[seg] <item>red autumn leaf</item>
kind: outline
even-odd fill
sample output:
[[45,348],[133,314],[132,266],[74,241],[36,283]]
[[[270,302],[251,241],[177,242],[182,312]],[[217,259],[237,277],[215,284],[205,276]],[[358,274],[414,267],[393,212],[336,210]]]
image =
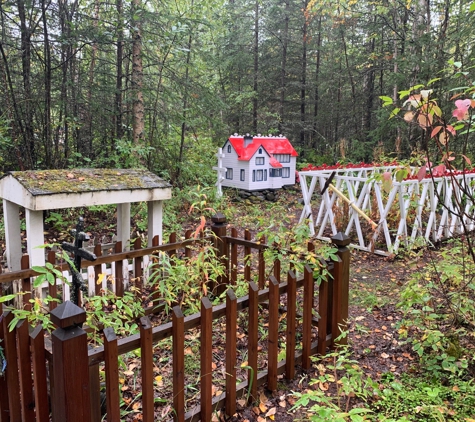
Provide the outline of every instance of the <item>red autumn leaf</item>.
[[433,175],[436,176],[443,176],[446,170],[446,166],[443,164],[441,164],[437,166],[433,169]]
[[446,130],[454,136],[456,135],[456,132],[453,126],[451,125],[447,125]]
[[462,154],[463,159],[464,158],[468,165],[471,165],[471,160],[466,156]]
[[425,177],[426,173],[426,165],[423,165],[419,170],[417,174],[417,178],[419,182]]
[[432,138],[438,134],[442,128],[442,126],[437,126],[432,130],[431,134],[431,138]]

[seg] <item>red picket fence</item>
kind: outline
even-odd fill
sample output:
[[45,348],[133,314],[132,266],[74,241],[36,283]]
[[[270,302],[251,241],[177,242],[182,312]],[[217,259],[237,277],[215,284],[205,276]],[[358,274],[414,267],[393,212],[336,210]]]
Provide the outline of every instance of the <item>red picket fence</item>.
[[[4,311],[0,318],[0,338],[7,364],[4,376],[0,376],[0,422],[32,421],[75,422],[119,421],[121,417],[120,401],[119,360],[134,350],[140,350],[141,400],[142,421],[159,421],[163,410],[157,402],[154,369],[157,365],[154,361],[164,353],[163,345],[170,337],[173,345],[171,360],[173,410],[172,414],[175,421],[210,421],[213,410],[223,409],[227,415],[235,414],[237,398],[249,395],[250,402],[257,400],[257,388],[266,382],[268,390],[276,390],[279,375],[291,380],[295,375],[296,365],[301,365],[304,370],[310,368],[312,354],[324,355],[327,348],[333,346],[348,317],[349,239],[338,235],[333,240],[338,249],[339,261],[325,264],[332,277],[316,286],[313,270],[306,264],[303,276],[298,277],[289,269],[285,282],[280,282],[280,263],[274,263],[274,275],[265,280],[264,243],[251,241],[248,233],[241,240],[232,229],[231,236],[227,236],[225,223],[217,217],[213,229],[216,234],[216,247],[221,251],[227,270],[222,282],[232,285],[236,278],[239,258],[245,258],[251,253],[257,253],[257,283],[250,281],[252,266],[245,266],[245,279],[250,282],[247,296],[237,298],[231,289],[227,290],[225,303],[213,307],[207,297],[202,297],[200,313],[184,317],[180,307],[174,307],[171,322],[154,327],[147,316],[140,319],[140,333],[119,340],[111,328],[103,329],[103,346],[89,349],[86,332],[80,327],[86,318],[84,310],[67,301],[51,311],[51,319],[57,328],[48,338],[40,325],[30,332],[27,322],[21,320],[11,332],[8,327],[13,317],[11,311]],[[199,332],[199,388],[200,392],[199,403],[192,407],[187,405],[189,398],[186,393],[185,339],[191,330]],[[224,367],[225,379],[220,380],[213,368],[213,353],[219,349],[214,331],[225,326]],[[238,355],[238,320],[245,320],[247,365],[247,376],[241,382],[236,377],[243,360]],[[105,420],[101,414],[101,382],[105,383],[106,411]],[[279,342],[285,339],[285,358],[279,361]],[[219,396],[213,395],[213,385],[221,385],[223,392]],[[184,245],[173,244],[163,246],[173,252]],[[281,312],[286,312],[285,327],[280,324]],[[259,333],[266,332],[266,340],[259,339]],[[318,310],[319,318],[312,314]]]

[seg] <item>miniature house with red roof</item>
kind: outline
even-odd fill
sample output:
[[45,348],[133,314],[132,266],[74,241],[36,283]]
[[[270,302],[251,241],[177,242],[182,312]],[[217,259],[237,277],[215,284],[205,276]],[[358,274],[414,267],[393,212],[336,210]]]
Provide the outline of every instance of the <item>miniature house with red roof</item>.
[[244,190],[251,191],[270,189],[279,189],[286,185],[295,185],[296,158],[298,154],[286,137],[280,136],[276,137],[272,136],[265,137],[258,135],[253,137],[249,135],[241,136],[235,134],[228,139],[222,149],[222,166],[226,168],[221,184],[225,187],[232,187]]

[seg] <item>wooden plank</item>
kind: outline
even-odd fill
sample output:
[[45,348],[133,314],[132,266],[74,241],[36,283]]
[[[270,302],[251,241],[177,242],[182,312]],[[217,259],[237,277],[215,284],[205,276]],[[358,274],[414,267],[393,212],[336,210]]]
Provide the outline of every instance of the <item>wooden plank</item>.
[[[177,240],[177,236],[176,232],[174,232],[170,234],[169,239],[169,244],[176,244]],[[169,258],[175,257],[177,253],[177,249],[173,249],[169,250],[168,255],[171,257]]]
[[226,397],[227,397],[225,410],[228,417],[233,416],[236,412],[236,364],[237,352],[236,348],[237,336],[237,299],[235,293],[229,288],[226,295]]
[[[48,287],[48,292],[51,297],[51,298],[56,299],[58,295],[57,292],[57,286],[56,282],[53,284],[49,284]],[[49,251],[47,256],[47,260],[50,264],[55,265],[56,263],[56,252],[51,250],[52,251]],[[52,301],[50,302],[49,303],[49,309],[50,311],[56,308],[58,304],[56,301]]]
[[27,320],[20,320],[15,327],[16,337],[16,342],[18,362],[19,372],[19,391],[21,399],[21,404],[22,422],[29,422],[35,419],[33,386],[33,382],[31,374],[31,360],[29,339],[28,324]]
[[32,359],[34,390],[34,395],[36,418],[36,422],[49,422],[49,404],[48,393],[47,378],[44,336],[44,331],[42,325],[38,325],[30,335],[30,342],[32,354]]
[[147,317],[142,317],[140,320],[141,355],[141,362],[142,368],[141,372],[142,378],[142,402],[143,422],[154,422],[154,387],[153,383],[154,379],[153,348],[152,329],[151,320]]
[[302,368],[306,370],[310,369],[311,363],[310,357],[312,352],[310,352],[312,341],[312,313],[313,309],[314,287],[313,273],[311,268],[307,265],[304,266],[304,291],[303,295],[304,299],[303,310],[302,345]]
[[277,280],[274,276],[271,276],[269,282],[269,310],[268,333],[268,384],[267,386],[269,390],[274,391],[277,389],[277,374],[278,352],[279,319],[279,307],[280,303],[279,288],[279,284]]
[[[102,272],[102,264],[98,264],[94,266],[95,278],[95,285],[94,289],[95,291],[95,295],[98,296],[101,294],[102,287],[102,283],[98,283],[99,277]],[[102,256],[102,248],[100,244],[96,244],[94,248],[94,254],[98,257]]]
[[275,259],[274,261],[273,274],[274,276],[280,284],[281,278],[281,262],[279,259]]
[[342,266],[341,259],[334,262],[334,266],[332,271],[333,283],[332,308],[331,329],[333,346],[336,346],[335,339],[339,336],[340,330],[338,326],[338,322],[340,319],[340,307],[339,303],[340,299],[340,293],[341,289],[340,282],[342,275]]
[[286,362],[285,369],[286,379],[291,381],[295,376],[295,364],[296,342],[296,329],[295,331],[296,323],[296,277],[293,271],[288,271],[287,292],[287,315],[286,320],[287,324],[286,329]]
[[105,361],[106,393],[107,421],[120,421],[120,403],[119,380],[117,337],[112,327],[106,327],[103,332],[104,343]]
[[174,306],[172,316],[173,338],[173,386],[174,419],[175,422],[184,422],[184,408],[185,404],[184,381],[184,316],[179,306]]
[[[116,296],[123,297],[125,289],[125,283],[123,271],[123,259],[119,259],[115,261],[115,276],[116,292]],[[122,242],[118,241],[114,246],[114,250],[116,254],[122,252]]]
[[[30,301],[32,297],[32,286],[30,277],[25,277],[27,278],[22,279],[22,292],[24,293],[22,298],[23,304],[23,308],[28,311],[31,311],[32,305]],[[30,266],[30,261],[28,255],[23,255],[21,258],[21,270],[28,269]],[[41,289],[38,290],[41,292]]]
[[[319,288],[319,315],[320,317],[318,323],[318,347],[317,351],[319,355],[324,356],[326,353],[326,344],[327,330],[329,319],[332,320],[329,317],[329,292],[330,286],[329,281],[327,276],[326,279],[321,281]],[[327,265],[323,260],[321,271],[328,270]]]
[[201,390],[201,417],[203,421],[211,421],[212,413],[212,351],[213,347],[212,338],[213,323],[212,314],[212,305],[208,297],[203,297],[201,301],[201,348],[200,352],[201,358],[201,380],[200,384]]
[[[230,273],[230,284],[232,285],[236,285],[237,281],[237,276],[238,254],[238,245],[235,243],[231,243],[230,249],[231,259],[230,266],[231,264]],[[235,238],[237,237],[237,229],[233,227],[231,230],[231,236]]]
[[250,393],[249,398],[251,403],[256,401],[258,399],[257,394],[258,347],[258,294],[259,290],[257,285],[253,282],[249,282],[249,298],[248,343],[248,382],[250,386]]
[[100,382],[100,368],[99,364],[95,364],[97,365],[89,366],[89,385],[90,407],[90,414],[91,422],[101,422],[101,398],[100,389],[101,391]]
[[[249,246],[245,246],[244,249],[244,278],[246,282],[250,282],[251,278],[251,247]],[[245,240],[250,241],[251,239],[251,234],[249,230],[245,230],[244,237]]]
[[[0,422],[10,422],[9,401],[9,392],[7,380],[6,376],[0,376],[0,391],[2,392],[0,395]],[[5,346],[4,334],[3,313],[2,306],[0,306],[0,343],[4,349]]]
[[[258,253],[258,281],[259,289],[264,289],[265,287],[266,282],[265,271],[265,267],[264,250],[259,248]],[[264,236],[260,239],[260,243],[265,244],[266,240]]]
[[[143,255],[139,256],[137,256],[134,260],[134,268],[135,286],[140,290],[142,290],[143,286],[143,276],[142,267]],[[139,236],[134,242],[134,250],[141,250],[142,248],[142,244],[141,239]]]
[[[9,311],[5,311],[3,314],[3,319],[4,341],[1,346],[4,348],[4,354],[7,361],[7,365],[5,372],[8,389],[12,392],[19,386],[19,378],[16,345],[16,335],[15,330],[9,331],[8,327],[13,318],[13,314]],[[9,394],[8,398],[9,400],[10,420],[13,422],[22,421],[21,412],[21,404],[19,399],[18,401],[18,396],[14,394]]]
[[[189,243],[185,244],[185,257],[187,258],[191,258],[192,252],[192,250]],[[188,240],[192,238],[193,231],[191,230],[187,230],[185,233],[185,240]]]

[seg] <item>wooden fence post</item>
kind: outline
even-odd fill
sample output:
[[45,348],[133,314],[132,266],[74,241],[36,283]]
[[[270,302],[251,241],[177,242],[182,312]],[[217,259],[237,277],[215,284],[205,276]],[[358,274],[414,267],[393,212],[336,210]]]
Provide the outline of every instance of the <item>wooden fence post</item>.
[[[350,244],[351,240],[348,236],[340,232],[331,238],[332,242],[338,249],[337,254],[341,261],[334,262],[333,277],[333,285],[332,328],[332,340],[337,338],[343,332],[347,329],[349,297],[349,279],[350,257],[350,251],[347,246]],[[348,344],[346,337],[339,340],[337,344],[342,345]]]
[[91,420],[89,388],[89,371],[87,337],[86,333],[81,327],[86,319],[86,312],[68,300],[50,312],[51,320],[58,328],[52,334],[54,394],[52,398],[53,412],[53,422],[87,422]]
[[219,277],[217,283],[216,288],[216,292],[218,295],[224,292],[228,282],[227,278],[228,270],[228,261],[227,244],[224,238],[227,234],[227,230],[226,225],[227,223],[226,218],[223,214],[219,212],[211,217],[212,225],[211,223],[211,228],[213,232],[216,236],[215,243],[215,247],[217,251],[218,256],[225,267],[225,276]]

